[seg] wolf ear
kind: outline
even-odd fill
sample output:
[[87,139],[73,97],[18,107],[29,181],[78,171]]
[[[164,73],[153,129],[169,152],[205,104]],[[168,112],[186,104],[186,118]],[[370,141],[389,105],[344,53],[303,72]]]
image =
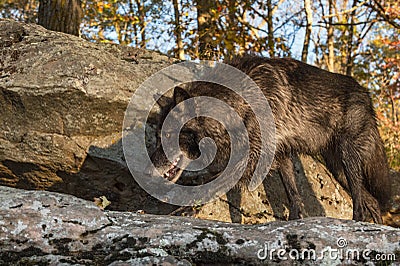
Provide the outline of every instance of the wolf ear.
[[175,104],[179,104],[181,102],[190,98],[191,98],[187,91],[180,87],[175,87],[174,89],[174,93],[173,98],[175,102]]
[[159,106],[159,107],[164,108],[171,104],[172,103],[172,99],[163,95],[156,93],[158,94],[153,95],[153,99],[156,101]]

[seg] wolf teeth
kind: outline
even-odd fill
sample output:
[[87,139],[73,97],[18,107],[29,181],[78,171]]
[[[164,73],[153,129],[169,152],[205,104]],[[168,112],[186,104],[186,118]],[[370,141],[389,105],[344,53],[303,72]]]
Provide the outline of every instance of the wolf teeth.
[[172,165],[173,167],[177,166],[178,162],[180,161],[180,157],[177,157],[174,161]]
[[[177,167],[178,163],[179,162],[181,158],[179,157],[177,157],[170,166],[168,171],[165,173],[163,175],[164,178],[169,178],[175,175],[174,174],[174,173],[170,171],[173,170]],[[176,175],[176,172],[175,173]]]

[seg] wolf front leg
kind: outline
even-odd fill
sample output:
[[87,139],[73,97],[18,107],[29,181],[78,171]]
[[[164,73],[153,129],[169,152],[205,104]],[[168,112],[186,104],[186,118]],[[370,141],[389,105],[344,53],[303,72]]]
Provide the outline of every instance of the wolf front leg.
[[288,156],[278,160],[279,172],[282,182],[284,185],[285,189],[289,202],[289,209],[290,213],[289,216],[289,220],[298,219],[304,218],[304,217],[308,216],[304,208],[304,204],[300,195],[297,188],[294,171],[293,158],[290,156]]

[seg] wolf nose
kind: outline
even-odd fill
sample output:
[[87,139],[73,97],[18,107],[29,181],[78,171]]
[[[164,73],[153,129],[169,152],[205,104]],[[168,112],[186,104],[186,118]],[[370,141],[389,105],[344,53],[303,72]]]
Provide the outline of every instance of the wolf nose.
[[149,165],[145,168],[144,173],[146,175],[152,176],[156,176],[159,175],[158,172],[155,167],[151,164]]
[[147,166],[144,171],[144,174],[148,175],[152,175],[153,171],[152,167],[151,166]]

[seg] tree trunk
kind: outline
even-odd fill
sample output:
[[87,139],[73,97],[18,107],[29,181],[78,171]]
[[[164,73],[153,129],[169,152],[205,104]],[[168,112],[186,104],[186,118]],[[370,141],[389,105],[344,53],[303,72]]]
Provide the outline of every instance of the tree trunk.
[[271,58],[274,57],[275,53],[274,33],[273,22],[273,13],[272,0],[267,0],[267,9],[268,15],[267,13],[268,20],[267,18],[268,34],[268,42],[269,54]]
[[184,53],[182,38],[182,30],[180,20],[180,15],[179,9],[178,0],[173,0],[174,13],[175,19],[174,21],[175,25],[175,31],[174,31],[176,38],[177,45],[176,56],[181,60],[185,60]]
[[146,33],[145,29],[146,25],[145,18],[146,13],[144,9],[144,2],[143,4],[142,0],[136,0],[137,7],[138,9],[139,25],[141,38],[140,43],[140,48],[145,48],[146,44]]
[[[332,72],[335,72],[334,59],[334,33],[333,20],[333,16],[330,16],[327,30],[327,34],[328,52],[328,70]],[[333,14],[334,4],[334,0],[329,0],[329,15],[331,15]]]
[[83,16],[83,12],[81,4],[81,0],[40,0],[38,16],[38,24],[50,30],[62,32],[74,35],[79,36],[80,24]]
[[307,62],[308,52],[311,36],[312,28],[312,17],[311,0],[304,0],[304,4],[306,16],[307,23],[306,28],[304,41],[303,45],[302,56],[302,60],[303,62]]
[[236,17],[236,5],[234,0],[228,0],[224,2],[226,2],[228,15],[226,17],[227,22],[226,29],[226,37],[224,41],[225,42],[226,56],[226,57],[231,58],[237,53],[235,48],[237,47],[236,45],[240,45],[241,50],[244,50],[246,43],[246,38],[244,37],[240,38],[243,42],[239,44],[236,41],[236,36],[244,33],[239,29],[239,28]]
[[350,15],[350,25],[348,29],[349,33],[348,40],[347,54],[346,61],[346,75],[350,76],[352,75],[353,65],[353,46],[354,26],[354,18],[356,13],[356,9],[355,8],[358,2],[359,1],[355,0],[353,2],[353,7],[352,5],[353,10]]
[[212,41],[213,33],[215,33],[215,28],[213,18],[210,11],[215,6],[215,2],[211,0],[197,0],[197,14],[198,32],[199,38],[198,51],[198,55],[199,59],[204,59],[209,60],[213,59],[213,50]]

